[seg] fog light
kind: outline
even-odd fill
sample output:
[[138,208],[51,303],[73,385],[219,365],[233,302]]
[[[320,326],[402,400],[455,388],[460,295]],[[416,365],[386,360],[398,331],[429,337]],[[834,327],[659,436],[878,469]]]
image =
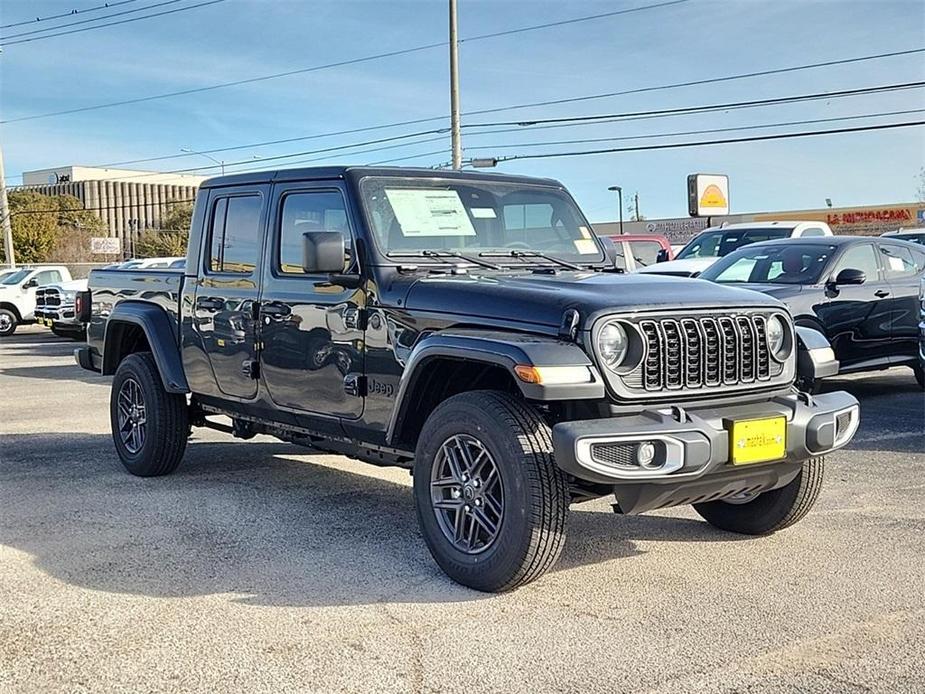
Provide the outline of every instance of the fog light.
[[656,453],[656,449],[654,444],[650,442],[644,442],[639,444],[636,450],[636,459],[638,464],[643,467],[650,467],[655,459]]

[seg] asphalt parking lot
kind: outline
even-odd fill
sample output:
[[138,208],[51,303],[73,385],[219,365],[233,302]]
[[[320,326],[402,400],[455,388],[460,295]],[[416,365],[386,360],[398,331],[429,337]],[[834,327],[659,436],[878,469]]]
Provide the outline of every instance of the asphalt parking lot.
[[125,474],[113,451],[108,426],[108,380],[78,369],[70,356],[75,344],[32,326],[0,344],[0,691],[300,691],[925,692],[921,659],[925,646],[925,400],[908,369],[836,380],[827,387],[851,390],[862,402],[862,426],[853,447],[830,457],[824,494],[807,520],[771,538],[745,539],[712,529],[688,508],[629,518],[614,515],[605,499],[572,509],[569,540],[559,565],[543,579],[512,594],[488,596],[452,584],[433,563],[416,529],[408,473],[378,469],[259,437],[247,443],[197,429],[180,470],[172,477],[143,480]]

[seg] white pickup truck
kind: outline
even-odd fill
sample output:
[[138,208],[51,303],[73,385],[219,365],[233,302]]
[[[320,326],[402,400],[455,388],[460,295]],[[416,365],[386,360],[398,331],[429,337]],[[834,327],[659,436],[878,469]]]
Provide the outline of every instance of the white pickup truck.
[[36,304],[34,312],[35,321],[51,329],[54,334],[60,337],[67,337],[78,340],[86,339],[86,326],[78,317],[76,307],[76,297],[79,292],[87,291],[88,285],[88,279],[80,279],[40,286],[36,291]]
[[0,278],[0,337],[12,335],[20,324],[35,322],[36,294],[38,287],[72,281],[71,274],[65,266],[44,266],[42,267],[22,267]]

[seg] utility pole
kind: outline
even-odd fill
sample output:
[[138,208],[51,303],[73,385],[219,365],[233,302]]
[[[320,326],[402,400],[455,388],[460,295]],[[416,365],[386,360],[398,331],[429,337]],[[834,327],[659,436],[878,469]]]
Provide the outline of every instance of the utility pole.
[[452,160],[452,169],[461,169],[462,159],[462,153],[460,127],[459,85],[458,62],[457,17],[457,0],[449,0],[449,37],[450,59],[450,84],[451,118]]
[[13,245],[10,212],[8,201],[3,162],[2,146],[0,146],[0,224],[2,224],[5,255],[6,261],[11,269],[15,269],[15,257]]
[[640,215],[639,208],[639,196],[637,191],[634,196],[635,214],[635,221],[641,221]]

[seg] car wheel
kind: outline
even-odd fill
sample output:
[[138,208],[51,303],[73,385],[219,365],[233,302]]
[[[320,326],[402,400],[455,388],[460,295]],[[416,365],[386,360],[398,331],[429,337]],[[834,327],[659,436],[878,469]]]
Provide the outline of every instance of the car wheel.
[[707,502],[693,505],[694,509],[713,526],[731,532],[750,535],[760,535],[769,534],[790,526],[802,519],[813,506],[822,488],[824,465],[824,456],[805,461],[801,470],[793,480],[785,486],[758,494],[753,497],[734,497],[730,499]]
[[153,357],[149,352],[130,354],[120,364],[113,379],[110,402],[112,437],[121,462],[131,474],[144,477],[166,475],[175,470],[184,454],[189,433],[188,410],[185,396],[166,392]]
[[537,412],[511,395],[493,391],[474,391],[453,396],[440,404],[426,421],[417,444],[413,474],[416,511],[425,542],[438,565],[456,582],[480,591],[499,592],[513,589],[538,578],[556,562],[565,541],[569,494],[565,476],[554,464],[550,428]]
[[16,330],[18,322],[15,314],[11,311],[7,309],[0,309],[0,337],[12,335]]

